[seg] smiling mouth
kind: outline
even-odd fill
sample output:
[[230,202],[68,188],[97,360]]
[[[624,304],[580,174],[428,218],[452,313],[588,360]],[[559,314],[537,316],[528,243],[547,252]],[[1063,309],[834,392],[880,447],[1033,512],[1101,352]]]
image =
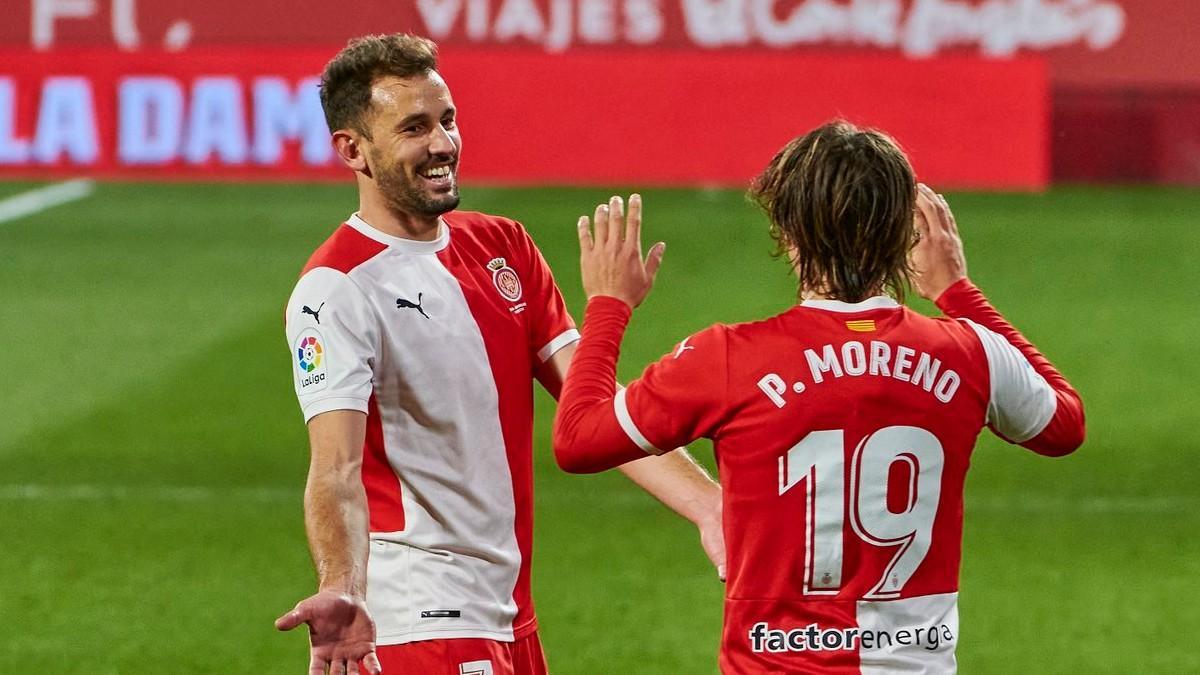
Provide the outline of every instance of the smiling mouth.
[[453,173],[451,165],[444,165],[442,166],[429,168],[419,172],[419,175],[427,179],[436,181],[440,179],[445,179],[450,177]]

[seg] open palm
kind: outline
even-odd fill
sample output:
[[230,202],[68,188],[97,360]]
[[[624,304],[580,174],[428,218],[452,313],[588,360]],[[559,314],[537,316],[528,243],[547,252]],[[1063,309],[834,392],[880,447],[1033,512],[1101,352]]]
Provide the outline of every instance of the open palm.
[[310,675],[356,675],[360,672],[358,665],[360,661],[368,674],[376,675],[382,671],[375,653],[375,625],[363,601],[351,595],[335,591],[322,591],[303,600],[275,622],[278,630],[290,630],[304,623],[308,623],[310,635]]

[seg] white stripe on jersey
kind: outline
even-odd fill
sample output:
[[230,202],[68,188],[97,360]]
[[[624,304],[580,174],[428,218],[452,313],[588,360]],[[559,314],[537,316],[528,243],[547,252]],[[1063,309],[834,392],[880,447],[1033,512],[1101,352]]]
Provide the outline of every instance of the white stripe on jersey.
[[[375,395],[387,461],[399,480],[404,519],[402,532],[372,532],[368,564],[367,603],[377,624],[377,643],[385,645],[428,639],[469,637],[511,641],[518,608],[514,595],[523,559],[515,532],[516,510],[512,478],[499,411],[499,396],[480,327],[472,313],[459,279],[438,259],[436,247],[390,247],[344,274],[328,268],[312,268],[300,281],[289,306],[288,331],[293,350],[298,392],[307,418],[320,411],[347,408],[365,411],[368,396]],[[321,347],[320,358],[303,354],[310,333]],[[447,616],[422,616],[422,612],[447,612]],[[304,384],[315,375],[323,376],[318,383]],[[300,310],[306,305],[320,317]]]
[[863,632],[871,632],[868,649],[860,636],[859,650],[861,674],[866,675],[891,675],[895,673],[911,673],[931,675],[948,675],[956,672],[955,648],[959,640],[959,623],[956,592],[894,600],[878,601],[859,601],[856,608],[858,629]]
[[1021,443],[1035,437],[1048,425],[1056,410],[1057,400],[1051,387],[1019,350],[1000,335],[968,319],[961,319],[977,333],[988,361],[990,388],[987,421],[1003,436],[1016,443]]
[[626,401],[626,392],[625,388],[620,388],[616,394],[613,402],[615,414],[620,425],[630,439],[643,450],[649,453],[657,455],[663,454],[663,450],[657,448],[650,443],[633,421],[629,413]]

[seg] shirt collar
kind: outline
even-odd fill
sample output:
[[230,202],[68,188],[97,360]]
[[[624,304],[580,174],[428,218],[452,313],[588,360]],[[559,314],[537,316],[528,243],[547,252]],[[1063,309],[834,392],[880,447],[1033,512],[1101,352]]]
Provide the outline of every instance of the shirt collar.
[[900,307],[899,303],[891,297],[882,295],[869,298],[857,303],[848,303],[836,300],[822,299],[810,299],[802,302],[801,306],[810,308],[843,313],[850,313],[881,309],[892,309]]
[[423,241],[404,238],[388,234],[370,225],[356,212],[350,216],[346,223],[367,237],[406,253],[419,254],[434,254],[446,248],[449,244],[450,230],[444,219],[439,218],[439,227],[437,236],[433,240]]

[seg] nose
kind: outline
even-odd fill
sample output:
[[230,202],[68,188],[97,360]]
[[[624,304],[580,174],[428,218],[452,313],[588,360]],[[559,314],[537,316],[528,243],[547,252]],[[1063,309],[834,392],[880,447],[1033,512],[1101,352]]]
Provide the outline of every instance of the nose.
[[434,129],[429,148],[430,155],[454,155],[456,151],[457,147],[454,136],[450,130],[438,125]]

